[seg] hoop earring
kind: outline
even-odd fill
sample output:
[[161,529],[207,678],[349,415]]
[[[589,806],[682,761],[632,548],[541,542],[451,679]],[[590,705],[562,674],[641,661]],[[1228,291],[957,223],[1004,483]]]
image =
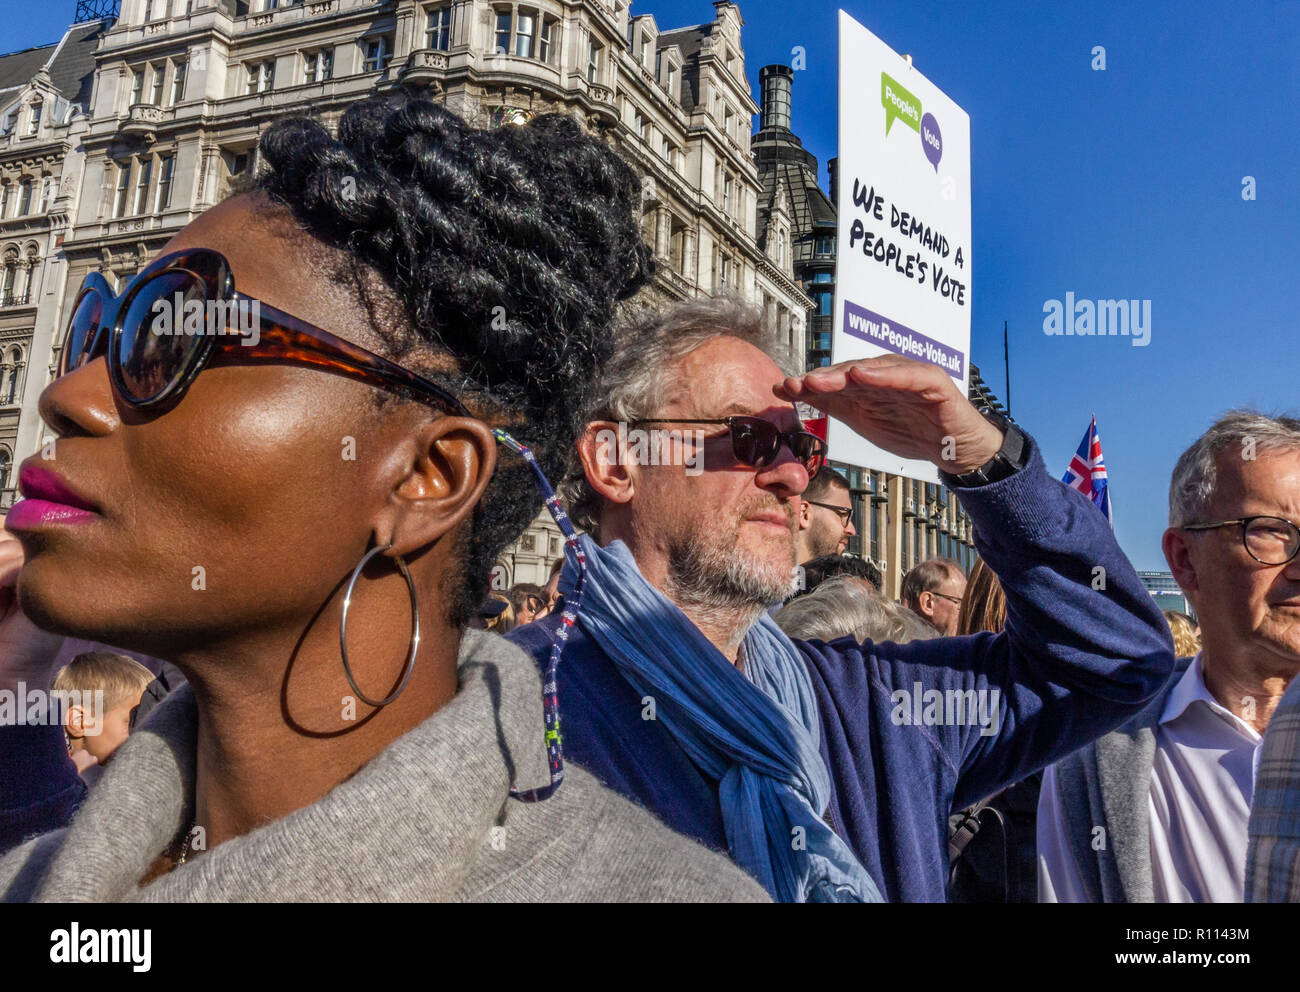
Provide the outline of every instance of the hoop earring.
[[375,547],[365,554],[352,573],[345,596],[340,624],[340,648],[345,675],[355,694],[368,705],[378,708],[390,704],[401,694],[411,675],[418,650],[420,633],[418,597],[413,581],[404,560],[398,555],[394,559],[407,584],[412,606],[412,635],[409,652],[401,681],[395,690],[387,698],[380,700],[372,699],[360,690],[349,664],[346,640],[346,630],[352,592],[360,573],[371,558],[391,548],[391,544],[381,547]]

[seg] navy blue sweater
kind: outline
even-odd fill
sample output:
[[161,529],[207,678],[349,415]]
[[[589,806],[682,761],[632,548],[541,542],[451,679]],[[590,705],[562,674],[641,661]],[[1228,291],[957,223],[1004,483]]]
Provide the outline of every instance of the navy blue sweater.
[[[1005,632],[898,644],[853,641],[795,642],[811,674],[821,717],[821,747],[834,787],[827,817],[891,901],[944,901],[947,887],[947,818],[950,811],[978,801],[1121,725],[1164,685],[1175,663],[1169,626],[1118,546],[1106,520],[1085,497],[1048,476],[1035,445],[1026,468],[1007,479],[983,487],[954,490],[975,523],[975,546],[1002,583],[1008,601]],[[565,755],[617,791],[650,809],[671,827],[718,850],[727,850],[715,780],[701,773],[660,723],[643,717],[644,704],[603,651],[583,630],[579,618],[556,674]],[[922,708],[927,690],[999,692],[998,732],[986,735],[968,720],[934,723]],[[557,614],[507,635],[545,666],[559,621]]]

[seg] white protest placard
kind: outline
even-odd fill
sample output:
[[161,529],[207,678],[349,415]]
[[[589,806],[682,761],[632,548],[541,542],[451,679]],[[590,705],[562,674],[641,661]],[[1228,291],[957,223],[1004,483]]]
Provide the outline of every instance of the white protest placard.
[[[897,354],[941,366],[966,393],[969,378],[970,316],[972,303],[970,173],[970,131],[968,115],[897,53],[841,9],[839,13],[839,128],[837,276],[832,343],[832,362]],[[937,469],[929,462],[904,459],[878,448],[832,418],[829,423],[829,454],[835,461],[937,483]]]

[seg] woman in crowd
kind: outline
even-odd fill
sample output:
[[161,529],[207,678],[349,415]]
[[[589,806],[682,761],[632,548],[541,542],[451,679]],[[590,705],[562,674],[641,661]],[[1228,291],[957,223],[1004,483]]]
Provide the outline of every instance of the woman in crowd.
[[1165,610],[1164,615],[1173,635],[1176,658],[1190,658],[1200,653],[1201,647],[1199,628],[1195,620],[1187,614],[1179,611]]
[[[40,414],[58,437],[56,459],[26,462],[19,481],[25,498],[7,517],[26,554],[18,589],[22,613],[49,629],[172,659],[189,677],[130,738],[68,827],[34,839],[0,860],[0,895],[9,900],[763,899],[762,890],[724,857],[684,840],[574,767],[561,779],[551,695],[545,732],[541,679],[526,655],[497,636],[467,629],[497,553],[532,520],[540,502],[525,458],[496,444],[501,429],[532,445],[538,467],[555,477],[607,348],[614,304],[644,284],[650,265],[637,225],[641,189],[629,167],[567,117],[541,116],[526,126],[479,132],[435,104],[407,96],[366,100],[343,115],[337,140],[312,120],[281,121],[262,138],[266,171],[257,190],[227,200],[195,219],[117,294],[92,275],[74,304],[57,379],[41,395]],[[176,327],[217,300],[234,307],[204,334],[169,334],[150,323],[172,306]]]

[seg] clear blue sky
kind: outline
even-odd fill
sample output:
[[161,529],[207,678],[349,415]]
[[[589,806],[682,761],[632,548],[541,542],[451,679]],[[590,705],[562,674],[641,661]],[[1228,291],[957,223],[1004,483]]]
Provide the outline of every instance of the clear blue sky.
[[[1060,476],[1095,411],[1110,478],[1117,535],[1137,568],[1164,569],[1159,540],[1166,518],[1168,477],[1178,454],[1223,410],[1243,404],[1274,412],[1300,409],[1300,323],[1296,319],[1296,240],[1300,230],[1300,58],[1300,3],[1290,0],[1235,6],[1199,2],[972,3],[931,0],[849,1],[843,7],[893,48],[913,55],[916,67],[970,113],[973,153],[973,360],[1003,398],[1002,323],[1010,322],[1012,413],[1037,437],[1052,472]],[[824,167],[836,143],[836,3],[823,0],[750,0],[741,3],[747,68],[756,97],[761,65],[789,61],[795,45],[806,49],[807,68],[794,76],[794,128]],[[1152,343],[1139,349],[1126,338],[1047,337],[1042,330],[1044,300],[1062,299],[1069,290],[1080,299],[1131,298],[1152,300]],[[0,51],[55,41],[76,7],[72,0],[35,5],[10,1]],[[640,0],[632,12],[653,14],[662,29],[712,20],[709,0]],[[1241,199],[1243,176],[1256,178],[1257,200]],[[1090,68],[1095,45],[1106,47],[1106,71]]]

